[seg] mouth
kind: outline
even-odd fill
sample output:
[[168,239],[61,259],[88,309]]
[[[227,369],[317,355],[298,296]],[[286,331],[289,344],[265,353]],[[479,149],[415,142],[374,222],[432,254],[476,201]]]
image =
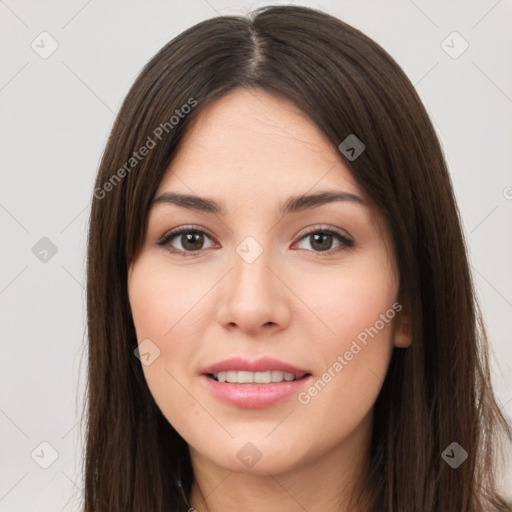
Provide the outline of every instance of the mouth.
[[294,373],[277,370],[272,370],[261,372],[255,372],[239,370],[229,370],[215,373],[207,373],[206,376],[215,381],[223,383],[242,384],[275,384],[285,382],[289,382],[301,380],[310,376],[311,374],[306,372]]
[[219,400],[232,406],[244,409],[259,409],[273,406],[290,399],[308,385],[313,378],[310,370],[304,367],[300,368],[288,362],[266,356],[256,360],[239,357],[235,357],[215,363],[202,369],[200,376],[200,380],[207,390]]
[[201,381],[209,392],[219,400],[232,406],[242,409],[260,409],[269,408],[291,399],[299,393],[306,387],[311,384],[312,374],[308,372],[294,373],[277,370],[273,371],[253,372],[247,371],[227,370],[213,373],[205,373],[201,375]]

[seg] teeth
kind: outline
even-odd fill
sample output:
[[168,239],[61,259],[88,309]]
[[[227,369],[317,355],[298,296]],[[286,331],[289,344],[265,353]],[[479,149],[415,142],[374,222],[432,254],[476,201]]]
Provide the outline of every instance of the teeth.
[[237,383],[262,383],[260,384],[276,383],[284,381],[293,381],[301,378],[306,374],[296,374],[279,371],[253,372],[244,371],[224,371],[213,374],[214,378],[220,382]]
[[280,382],[282,381],[284,376],[284,372],[280,371],[271,371],[271,381],[274,382]]

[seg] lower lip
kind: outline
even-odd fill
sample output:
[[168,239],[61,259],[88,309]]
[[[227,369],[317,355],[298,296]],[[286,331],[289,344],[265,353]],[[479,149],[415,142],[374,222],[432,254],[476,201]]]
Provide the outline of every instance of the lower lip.
[[254,409],[269,407],[285,400],[291,396],[298,393],[311,379],[311,375],[295,381],[285,381],[277,383],[261,384],[238,384],[223,382],[219,382],[205,375],[200,375],[201,379],[217,397],[227,403],[241,408]]

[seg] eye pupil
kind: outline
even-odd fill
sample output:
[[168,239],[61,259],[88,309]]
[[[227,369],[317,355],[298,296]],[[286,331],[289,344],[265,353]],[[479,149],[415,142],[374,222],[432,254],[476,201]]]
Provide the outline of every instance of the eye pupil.
[[[197,245],[194,245],[194,240],[197,236],[202,238],[204,236],[200,233],[194,232],[188,232],[190,233],[182,234],[182,246],[186,249],[192,250],[192,251],[200,249],[202,247],[197,247]],[[197,242],[197,238],[195,241]],[[188,245],[191,244],[190,246]]]
[[312,243],[312,247],[317,244],[317,242],[320,238],[320,241],[324,241],[324,243],[326,239],[330,242],[327,247],[324,245],[320,245],[319,249],[320,251],[329,250],[330,247],[332,243],[332,235],[327,233],[316,233],[312,235],[312,236],[314,240],[314,243]]

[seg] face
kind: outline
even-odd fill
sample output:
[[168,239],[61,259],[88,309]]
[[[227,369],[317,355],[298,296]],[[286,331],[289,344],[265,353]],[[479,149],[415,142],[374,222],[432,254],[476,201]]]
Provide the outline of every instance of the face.
[[[129,296],[138,342],[146,355],[141,364],[151,393],[165,417],[187,442],[194,457],[231,471],[275,474],[308,463],[344,446],[370,429],[372,409],[385,377],[393,346],[407,346],[410,340],[399,329],[398,278],[394,255],[388,252],[387,232],[363,190],[359,187],[337,151],[308,118],[289,101],[260,91],[237,90],[213,102],[196,120],[182,142],[176,156],[159,185],[150,214],[144,244],[130,268],[128,278]],[[168,193],[185,194],[217,203],[221,211],[214,211],[206,202],[174,201]],[[316,199],[289,202],[291,198],[325,193]]]

